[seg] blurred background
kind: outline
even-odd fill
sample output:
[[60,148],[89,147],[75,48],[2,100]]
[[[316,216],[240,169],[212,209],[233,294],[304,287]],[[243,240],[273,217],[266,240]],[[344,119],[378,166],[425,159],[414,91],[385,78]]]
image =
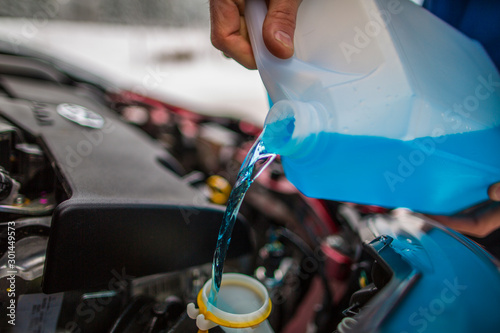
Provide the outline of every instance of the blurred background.
[[257,71],[247,70],[232,60],[226,58],[210,44],[209,0],[88,0],[84,1],[70,0],[0,0],[0,38],[13,43],[13,47],[29,46],[89,70],[116,84],[141,94],[161,99],[201,113],[242,118],[261,126],[268,109],[266,94]]

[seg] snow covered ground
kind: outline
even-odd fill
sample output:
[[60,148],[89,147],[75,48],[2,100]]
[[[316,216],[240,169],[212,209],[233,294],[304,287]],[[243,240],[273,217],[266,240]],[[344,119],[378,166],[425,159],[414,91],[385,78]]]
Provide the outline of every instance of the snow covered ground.
[[88,69],[120,86],[200,112],[221,115],[230,115],[240,118],[244,118],[257,124],[262,124],[268,109],[265,91],[257,71],[250,71],[244,68],[231,59],[227,59],[210,44],[208,28],[171,28],[117,25],[97,23],[40,20],[21,18],[0,18],[0,38],[42,50],[64,60]]

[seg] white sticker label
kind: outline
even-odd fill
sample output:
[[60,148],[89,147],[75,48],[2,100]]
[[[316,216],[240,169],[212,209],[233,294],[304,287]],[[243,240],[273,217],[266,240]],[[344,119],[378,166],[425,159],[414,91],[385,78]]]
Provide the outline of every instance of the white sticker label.
[[16,324],[13,331],[15,333],[24,333],[28,332],[45,333],[51,333],[55,332],[62,304],[63,297],[63,293],[47,295],[45,294],[32,294],[22,295],[19,297],[18,304],[16,311]]

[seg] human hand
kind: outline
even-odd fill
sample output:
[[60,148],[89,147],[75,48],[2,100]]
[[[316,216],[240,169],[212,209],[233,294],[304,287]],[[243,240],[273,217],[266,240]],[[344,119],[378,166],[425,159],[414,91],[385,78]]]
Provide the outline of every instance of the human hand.
[[[464,217],[434,216],[430,216],[430,217],[447,226],[461,233],[481,238],[485,237],[500,227],[500,204],[489,204],[490,208],[485,210],[485,212],[476,216]],[[492,201],[500,201],[500,182],[492,185],[488,190],[488,195]]]
[[429,216],[444,225],[458,232],[471,236],[482,238],[487,236],[494,231],[500,228],[500,207],[496,207],[479,216],[467,217],[434,216]]
[[500,181],[499,183],[494,184],[488,188],[488,194],[491,200],[494,201],[500,201]]
[[[245,0],[210,0],[211,34],[212,44],[227,56],[232,58],[244,66],[250,69],[256,69],[256,63],[250,43],[248,32],[244,16]],[[265,44],[271,53],[279,58],[286,59],[291,57],[294,53],[293,40],[295,28],[297,12],[301,0],[268,0],[268,12],[263,25],[263,39]]]

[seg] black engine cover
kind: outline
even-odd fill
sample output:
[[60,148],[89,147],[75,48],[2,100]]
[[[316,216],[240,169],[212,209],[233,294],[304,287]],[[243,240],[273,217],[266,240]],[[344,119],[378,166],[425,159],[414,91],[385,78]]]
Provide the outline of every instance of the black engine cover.
[[[68,199],[59,204],[54,212],[46,259],[43,286],[45,292],[50,293],[76,289],[83,289],[107,285],[115,276],[117,272],[125,272],[130,276],[141,276],[181,269],[211,261],[224,208],[208,204],[199,191],[184,182],[180,176],[173,171],[178,169],[177,161],[166,152],[158,143],[138,129],[124,122],[90,91],[79,86],[3,74],[1,81],[9,96],[0,96],[0,115],[32,137],[44,150],[51,163]],[[104,117],[104,128],[96,129],[84,127],[59,115],[56,110],[60,103],[73,103],[84,107]],[[229,257],[239,256],[252,250],[246,226],[239,220],[234,229]]]

